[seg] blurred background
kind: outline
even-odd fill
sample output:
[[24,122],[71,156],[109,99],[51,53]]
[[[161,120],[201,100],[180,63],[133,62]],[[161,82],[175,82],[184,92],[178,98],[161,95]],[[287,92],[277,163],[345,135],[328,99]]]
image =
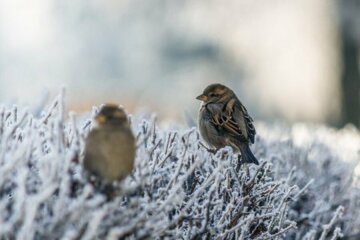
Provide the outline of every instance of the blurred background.
[[301,121],[318,122],[340,127],[348,123],[360,125],[360,63],[359,58],[360,36],[360,0],[295,0],[291,1],[271,0],[190,0],[155,0],[151,1],[139,0],[62,0],[0,0],[0,103],[34,106],[54,97],[62,87],[66,88],[66,108],[79,112],[89,111],[92,106],[107,102],[116,102],[123,105],[131,112],[142,107],[157,113],[161,119],[174,119],[184,122],[184,113],[195,118],[199,105],[195,99],[209,83],[219,82],[231,86],[256,120],[296,122]]

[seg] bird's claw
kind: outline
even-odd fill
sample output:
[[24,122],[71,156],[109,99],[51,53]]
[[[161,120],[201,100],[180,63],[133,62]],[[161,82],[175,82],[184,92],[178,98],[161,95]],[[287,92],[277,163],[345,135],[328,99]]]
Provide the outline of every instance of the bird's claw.
[[216,154],[218,152],[216,151],[218,150],[209,148],[206,146],[201,142],[199,142],[199,145],[206,149],[207,151],[213,154]]

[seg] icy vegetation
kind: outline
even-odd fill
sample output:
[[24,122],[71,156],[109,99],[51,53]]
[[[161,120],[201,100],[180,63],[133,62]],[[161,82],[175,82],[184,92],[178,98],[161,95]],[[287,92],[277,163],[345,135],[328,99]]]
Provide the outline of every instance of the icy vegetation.
[[[259,166],[237,166],[237,158],[228,147],[214,154],[207,151],[199,142],[199,136],[195,128],[188,129],[180,127],[176,130],[160,128],[154,118],[132,117],[132,126],[137,139],[138,150],[134,172],[118,186],[118,196],[108,203],[104,196],[96,192],[85,180],[81,166],[85,138],[92,126],[91,119],[76,120],[74,114],[64,115],[62,96],[60,96],[37,118],[24,110],[13,107],[0,107],[0,239],[309,239],[358,239],[360,231],[360,193],[357,169],[360,159],[360,133],[352,127],[336,130],[320,126],[296,125],[292,127],[257,123],[258,135],[253,149],[260,162]],[[91,114],[97,113],[95,107]]]

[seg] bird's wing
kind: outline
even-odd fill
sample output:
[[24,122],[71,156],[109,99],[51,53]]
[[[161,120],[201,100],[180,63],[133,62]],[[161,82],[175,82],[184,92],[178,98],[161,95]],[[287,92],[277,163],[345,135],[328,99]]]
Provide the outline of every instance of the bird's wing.
[[245,126],[244,121],[240,121],[236,120],[234,116],[236,116],[235,113],[237,111],[234,107],[234,101],[230,100],[225,106],[216,104],[211,104],[208,108],[211,113],[212,118],[210,121],[216,128],[221,130],[225,132],[231,136],[243,142],[247,142],[247,133],[245,129]]
[[247,110],[244,105],[241,104],[239,100],[236,105],[235,103],[234,109],[235,107],[234,116],[235,114],[235,119],[238,119],[244,123],[247,134],[247,136],[251,143],[254,143],[256,132],[253,122],[253,120],[249,114],[248,114]]
[[105,157],[103,153],[100,149],[99,144],[103,144],[99,141],[100,137],[100,133],[97,129],[93,129],[89,134],[86,140],[86,145],[84,155],[84,165],[86,169],[92,173],[97,175],[99,174],[98,169],[99,171],[99,164],[103,164],[101,160]]
[[225,131],[230,135],[242,142],[247,142],[250,140],[253,144],[255,133],[255,129],[252,123],[252,118],[248,114],[244,106],[236,99],[231,99],[224,107],[220,109],[221,108],[212,107],[212,115],[213,117],[211,121],[216,127],[220,128]]

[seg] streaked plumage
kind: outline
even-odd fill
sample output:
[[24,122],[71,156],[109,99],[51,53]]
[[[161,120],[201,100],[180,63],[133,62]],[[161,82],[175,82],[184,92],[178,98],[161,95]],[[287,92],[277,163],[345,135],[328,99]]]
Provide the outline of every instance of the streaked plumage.
[[202,101],[198,122],[200,133],[204,141],[211,147],[216,149],[216,150],[226,146],[231,146],[235,152],[241,151],[242,162],[258,164],[257,160],[249,148],[250,143],[254,143],[256,132],[255,128],[253,124],[253,120],[249,115],[246,109],[239,100],[233,91],[224,85],[218,84],[212,84],[207,87],[201,95],[196,98]]

